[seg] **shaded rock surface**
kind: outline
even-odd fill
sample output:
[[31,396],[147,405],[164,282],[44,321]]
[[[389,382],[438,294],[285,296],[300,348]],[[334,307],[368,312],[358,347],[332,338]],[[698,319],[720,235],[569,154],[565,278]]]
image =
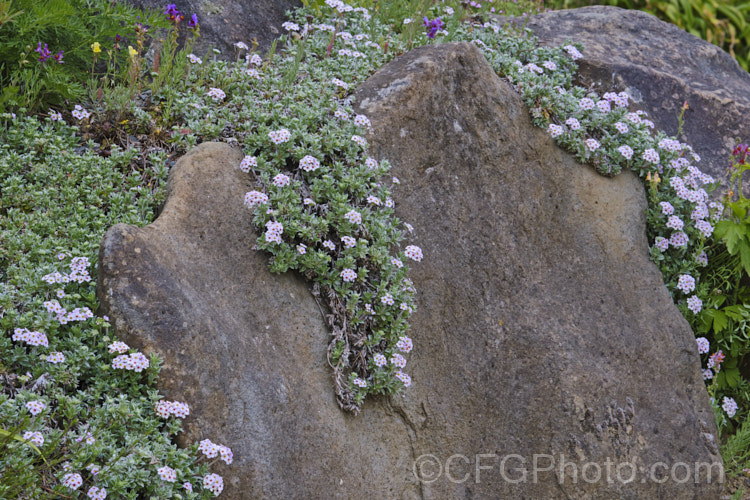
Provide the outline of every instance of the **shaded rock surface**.
[[[119,225],[108,230],[100,250],[98,295],[119,336],[133,346],[160,353],[166,359],[161,382],[167,398],[187,401],[192,407],[181,440],[187,444],[206,437],[234,448],[235,464],[220,470],[226,480],[226,498],[577,498],[717,498],[719,467],[714,469],[712,484],[644,481],[654,463],[720,462],[714,440],[715,429],[692,332],[671,301],[657,268],[649,261],[644,219],[645,197],[639,181],[629,172],[610,180],[579,164],[531,124],[526,107],[508,84],[496,77],[479,51],[470,44],[446,44],[415,49],[381,69],[357,90],[357,102],[373,123],[373,154],[390,159],[401,182],[394,190],[399,215],[413,225],[426,259],[412,268],[419,308],[413,317],[414,350],[406,367],[416,383],[401,397],[370,400],[357,418],[343,413],[337,408],[325,356],[329,333],[306,284],[296,275],[270,275],[265,255],[251,249],[256,235],[242,200],[250,180],[237,169],[242,153],[218,144],[202,144],[180,160],[171,175],[169,200],[156,222],[144,228]],[[532,476],[534,454],[551,455],[555,467]],[[616,479],[615,466],[632,462],[636,480],[625,484]],[[588,465],[586,482],[581,475],[586,462],[597,463],[603,475],[592,482],[596,468]],[[537,469],[548,468],[551,458],[537,457]],[[623,466],[620,478],[629,479],[631,468]]]
[[644,109],[657,127],[672,135],[678,132],[678,117],[683,103],[687,101],[689,108],[685,115],[682,141],[690,144],[701,157],[700,168],[717,179],[725,179],[730,155],[737,139],[750,143],[750,75],[725,51],[647,13],[606,6],[593,6],[578,9],[548,12],[529,17],[527,27],[532,29],[542,45],[557,46],[569,41],[580,42],[584,45],[584,58],[578,61],[583,85],[592,87],[600,95],[609,90],[627,91],[635,100],[637,109]]
[[[176,4],[178,10],[185,14],[185,26],[193,13],[197,14],[200,26],[200,36],[197,40],[194,53],[202,55],[206,54],[212,46],[220,50],[224,59],[234,58],[234,43],[241,41],[250,46],[253,39],[257,39],[261,54],[265,53],[275,38],[285,32],[280,25],[287,20],[285,13],[302,5],[301,0],[174,0],[169,2]],[[168,3],[155,0],[127,0],[131,4],[140,8],[147,8],[163,11]],[[185,27],[181,25],[181,30],[185,32]]]

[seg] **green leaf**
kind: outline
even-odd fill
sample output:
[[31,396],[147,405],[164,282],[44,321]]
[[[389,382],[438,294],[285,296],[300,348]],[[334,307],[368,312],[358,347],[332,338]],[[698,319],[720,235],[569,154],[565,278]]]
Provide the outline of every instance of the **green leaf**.
[[713,316],[713,329],[716,334],[718,334],[726,328],[729,322],[727,315],[723,312],[715,309]]
[[43,459],[45,463],[47,463],[40,449],[29,441],[25,439],[19,434],[12,433],[4,429],[0,429],[0,436],[11,437],[15,440],[27,445],[35,451]]

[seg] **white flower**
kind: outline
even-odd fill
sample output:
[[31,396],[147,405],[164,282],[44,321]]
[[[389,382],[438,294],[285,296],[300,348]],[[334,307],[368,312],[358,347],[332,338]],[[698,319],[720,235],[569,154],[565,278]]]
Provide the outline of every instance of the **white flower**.
[[686,294],[694,290],[695,288],[695,279],[691,276],[687,274],[684,274],[679,276],[677,287],[681,291]]
[[418,262],[422,260],[423,256],[422,250],[419,247],[412,245],[406,247],[405,251],[405,255],[413,260]]
[[700,354],[704,354],[708,353],[710,349],[710,345],[708,340],[704,337],[700,337],[696,339],[698,350]]
[[725,412],[726,412],[728,417],[733,418],[736,413],[738,406],[734,399],[728,397],[724,397],[722,407]]

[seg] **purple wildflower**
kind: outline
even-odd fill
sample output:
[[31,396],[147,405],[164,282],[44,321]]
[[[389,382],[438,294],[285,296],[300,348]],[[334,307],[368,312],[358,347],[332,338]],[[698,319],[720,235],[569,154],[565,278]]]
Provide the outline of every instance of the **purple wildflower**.
[[184,19],[184,15],[176,8],[176,4],[168,4],[166,9],[164,12],[168,19],[176,24]]
[[198,27],[198,19],[196,14],[194,13],[193,13],[189,22],[188,21],[188,25],[190,28],[194,28]]
[[48,50],[48,45],[45,43],[43,47],[41,42],[39,42],[38,47],[34,50],[40,54],[39,61],[43,63],[47,61],[51,56],[51,53],[49,49]]
[[64,63],[63,58],[63,49],[53,56],[53,58],[58,64],[62,64]]
[[425,16],[423,20],[423,25],[427,31],[427,35],[429,39],[434,39],[438,31],[444,27],[444,23],[442,21],[439,16],[435,20],[430,20]]

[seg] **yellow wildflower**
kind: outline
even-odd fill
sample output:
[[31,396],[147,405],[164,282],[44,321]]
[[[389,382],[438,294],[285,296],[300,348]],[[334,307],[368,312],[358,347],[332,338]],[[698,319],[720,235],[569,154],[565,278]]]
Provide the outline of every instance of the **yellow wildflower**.
[[92,49],[95,55],[101,52],[101,50],[99,42],[94,42],[91,46]]
[[128,46],[128,52],[130,57],[133,58],[137,55],[137,51],[131,46]]

